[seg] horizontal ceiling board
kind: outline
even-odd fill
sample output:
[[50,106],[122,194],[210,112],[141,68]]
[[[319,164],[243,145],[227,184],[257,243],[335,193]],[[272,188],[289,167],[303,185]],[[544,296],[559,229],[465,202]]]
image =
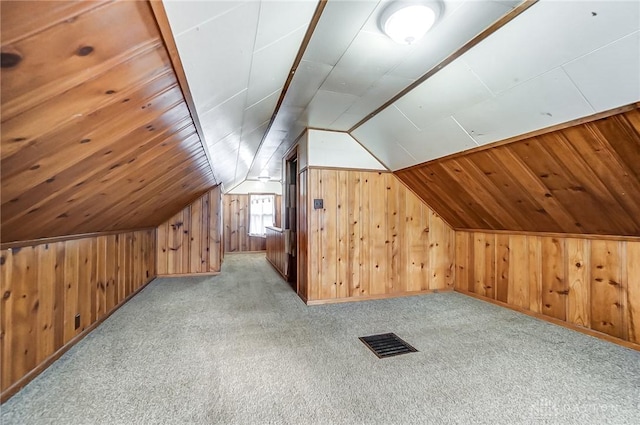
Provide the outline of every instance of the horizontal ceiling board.
[[565,122],[594,113],[594,111],[566,74],[560,67],[548,72],[511,89],[496,97],[455,113],[454,117],[479,144],[484,144],[497,141],[542,128]]
[[405,115],[420,127],[429,123],[451,115],[458,110],[466,108],[491,98],[493,95],[483,83],[469,68],[462,59],[458,59],[398,100],[395,104]]
[[569,76],[596,111],[605,111],[621,105],[628,104],[640,100],[640,48],[640,30],[597,50],[564,65],[563,67]]
[[557,232],[628,236],[640,236],[640,109],[634,109],[628,112],[489,149],[434,161],[395,172],[403,181],[454,228],[538,232]]
[[476,143],[456,121],[451,117],[442,117],[444,118],[420,125],[422,126],[419,138],[408,138],[397,142],[419,162],[423,162],[429,159],[441,157],[458,152],[479,146]]
[[251,73],[249,83],[249,90],[247,100],[249,106],[263,99],[275,91],[284,86],[295,57],[306,31],[306,27],[299,29],[283,38],[254,53],[251,68]]
[[[212,109],[247,88],[252,58],[252,53],[259,13],[259,2],[249,2],[214,19],[208,20],[202,24],[176,37],[176,42],[187,78],[199,116]],[[170,22],[173,15],[169,14]]]
[[496,34],[483,41],[481,45],[465,54],[465,60],[494,93],[501,92],[597,49],[638,30],[640,19],[640,3],[636,1],[540,1],[515,20],[507,24]]
[[243,2],[235,1],[225,1],[221,0],[211,1],[189,0],[165,0],[163,3],[170,20],[170,24],[173,32],[176,37],[187,31],[195,28],[209,20],[212,20],[221,16],[233,9],[243,6]]
[[282,105],[302,108],[306,107],[325,80],[333,68],[329,65],[305,60],[302,60],[297,69],[295,78],[291,82],[287,95]]
[[266,122],[270,121],[277,102],[280,96],[281,90],[279,89],[255,104],[250,106],[244,111],[242,129],[244,135],[252,132],[257,128],[261,126]]
[[338,62],[343,53],[347,49],[377,5],[379,1],[373,0],[371,1],[329,1],[323,12],[305,53],[304,59],[313,62],[327,64],[333,66]]
[[210,146],[215,144],[233,132],[238,131],[242,128],[243,118],[246,102],[246,97],[247,91],[245,89],[229,99],[215,107],[199,115],[205,139]]
[[315,1],[281,1],[271,0],[261,2],[260,9],[260,25],[257,32],[255,46],[256,51],[260,50],[300,29],[304,30],[312,17],[317,4]]
[[375,117],[375,120],[370,120],[350,134],[359,142],[381,162],[390,169],[396,169],[405,167],[417,163],[417,160],[399,145],[402,141],[413,140],[416,144],[420,142],[422,136],[420,130],[416,127],[394,106],[387,108]]
[[327,128],[333,122],[357,100],[357,96],[344,93],[340,93],[322,90],[319,90],[303,114],[303,121],[314,127]]

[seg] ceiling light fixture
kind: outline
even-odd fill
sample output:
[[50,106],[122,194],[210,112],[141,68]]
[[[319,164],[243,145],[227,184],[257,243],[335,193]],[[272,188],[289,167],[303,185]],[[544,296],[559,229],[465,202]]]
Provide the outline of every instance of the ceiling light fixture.
[[439,17],[441,10],[441,3],[434,1],[400,1],[393,2],[382,12],[380,23],[382,31],[386,34],[394,41],[400,44],[409,45],[414,43],[421,39],[433,26]]

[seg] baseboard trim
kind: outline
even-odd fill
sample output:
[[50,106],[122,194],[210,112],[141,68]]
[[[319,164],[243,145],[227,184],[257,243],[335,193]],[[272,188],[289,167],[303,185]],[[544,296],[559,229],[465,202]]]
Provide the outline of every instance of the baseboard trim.
[[577,325],[539,313],[535,312],[497,300],[459,289],[455,289],[455,292],[493,304],[542,320],[575,331],[597,338],[634,350],[640,351],[640,344],[638,344],[628,341],[597,331]]
[[218,272],[211,272],[191,273],[169,274],[158,274],[157,277],[160,278],[184,277],[205,276],[216,276],[220,274],[219,270]]
[[418,291],[387,294],[382,294],[341,298],[317,300],[303,300],[308,305],[318,305],[340,303],[374,300],[388,299],[436,293],[447,292],[453,292],[453,288],[445,288],[443,289],[433,289]]
[[265,257],[267,260],[271,265],[280,275],[285,281],[286,283],[290,283],[288,281],[287,275],[286,277],[284,274],[275,264],[268,256]]
[[71,348],[102,323],[121,307],[136,295],[156,278],[152,277],[138,289],[130,294],[101,318],[97,320],[55,352],[48,357],[33,369],[17,381],[0,393],[0,404],[4,403],[24,387],[57,360]]

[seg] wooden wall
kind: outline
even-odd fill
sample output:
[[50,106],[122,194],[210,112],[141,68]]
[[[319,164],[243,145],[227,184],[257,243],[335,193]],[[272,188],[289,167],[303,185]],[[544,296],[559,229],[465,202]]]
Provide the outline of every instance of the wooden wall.
[[280,229],[272,228],[268,227],[266,235],[266,258],[278,271],[283,277],[286,277],[285,269],[288,256],[285,251],[285,233]]
[[221,196],[220,185],[216,187],[196,200],[157,228],[157,247],[158,275],[172,275],[219,272],[221,267],[222,258],[221,245]]
[[636,108],[616,115],[492,148],[433,161],[398,171],[397,175],[452,226],[456,229],[479,230],[498,230],[632,236],[640,236],[640,110]]
[[[141,230],[133,232],[108,235],[2,250],[0,254],[0,290],[2,294],[0,319],[2,364],[0,376],[3,401],[24,385],[78,339],[89,331],[147,283],[156,276],[155,257],[155,230]],[[79,327],[75,328],[75,316],[80,314]]]
[[47,237],[154,227],[160,224],[198,195],[216,183],[151,9],[147,1],[85,2],[41,1],[1,1],[0,5],[2,64],[1,104],[2,112],[1,153],[1,242],[32,240]]
[[[300,291],[309,303],[351,299],[375,298],[437,290],[452,289],[454,281],[454,232],[431,210],[392,174],[366,171],[311,168],[301,173],[300,180],[302,197],[306,204],[300,211],[302,224],[299,230],[300,255],[307,255],[305,259],[300,258],[300,282],[307,287]],[[323,198],[324,209],[313,209],[313,198]]]
[[[227,194],[223,196],[224,252],[243,252],[262,251],[266,250],[266,238],[249,235],[249,194]],[[275,226],[280,228],[282,205],[282,195],[275,195]]]
[[467,292],[502,302],[521,310],[536,313],[570,324],[600,332],[640,345],[640,241],[629,241],[609,239],[590,239],[569,237],[457,231],[456,236],[456,290]]

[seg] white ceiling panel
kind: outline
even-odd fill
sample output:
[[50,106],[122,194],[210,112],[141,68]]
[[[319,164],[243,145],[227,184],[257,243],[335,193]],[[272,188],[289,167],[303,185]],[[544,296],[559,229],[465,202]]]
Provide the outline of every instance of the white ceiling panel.
[[329,1],[323,12],[313,36],[309,43],[304,59],[309,61],[331,65],[335,65],[343,54],[377,5],[378,1]]
[[589,105],[564,71],[560,67],[511,89],[496,97],[456,113],[453,116],[480,145],[504,139],[568,121],[594,113],[593,108]]
[[297,69],[296,74],[289,87],[288,93],[282,105],[305,108],[316,93],[333,68],[331,65],[302,60]]
[[403,148],[413,156],[418,163],[445,156],[457,152],[476,147],[478,145],[452,117],[445,117],[438,120],[433,120],[428,123],[421,123],[421,130],[420,139],[412,138],[408,138],[399,142]]
[[402,147],[400,143],[406,143],[412,145],[418,143],[422,140],[422,132],[409,121],[395,106],[391,105],[373,118],[368,121],[351,133],[354,138],[358,141],[380,161],[389,169],[399,169],[418,162],[417,160]]
[[310,0],[286,1],[261,1],[260,12],[260,25],[256,34],[255,49],[257,51],[298,30],[305,31],[308,23],[313,15],[318,1]]
[[343,113],[357,100],[357,96],[341,93],[319,90],[303,114],[303,121],[308,125],[319,128],[326,128],[338,118]]
[[278,90],[257,103],[249,107],[245,110],[242,125],[242,135],[253,132],[254,130],[270,120],[278,100],[280,96],[281,90]]
[[214,19],[222,15],[232,9],[242,6],[244,2],[236,1],[221,1],[179,0],[164,0],[164,4],[174,36],[177,37],[182,33],[199,25],[208,20]]
[[465,60],[494,93],[498,93],[597,49],[637,30],[640,24],[640,1],[540,1],[465,55]]
[[251,68],[251,74],[249,82],[249,91],[247,100],[248,104],[254,104],[280,88],[284,85],[306,30],[304,27],[285,37],[254,53]]
[[420,47],[415,49],[396,67],[389,74],[410,79],[417,79],[423,75],[490,25],[511,10],[511,5],[507,3],[502,3],[482,1],[466,1],[435,26],[420,43]]
[[467,66],[462,59],[458,59],[394,103],[408,118],[421,128],[429,123],[450,115],[457,111],[472,106],[494,96]]
[[634,102],[640,101],[640,31],[639,31],[571,62],[562,66],[569,76],[596,111],[603,111]]
[[249,78],[253,45],[255,37],[259,11],[259,2],[250,2],[242,5],[217,18],[211,20],[176,37],[176,41],[181,57],[187,79],[198,111],[206,112],[245,89]]
[[242,118],[246,100],[246,88],[230,99],[210,110],[200,115],[200,121],[204,133],[205,139],[209,145],[213,145],[233,132],[239,130],[242,125]]

